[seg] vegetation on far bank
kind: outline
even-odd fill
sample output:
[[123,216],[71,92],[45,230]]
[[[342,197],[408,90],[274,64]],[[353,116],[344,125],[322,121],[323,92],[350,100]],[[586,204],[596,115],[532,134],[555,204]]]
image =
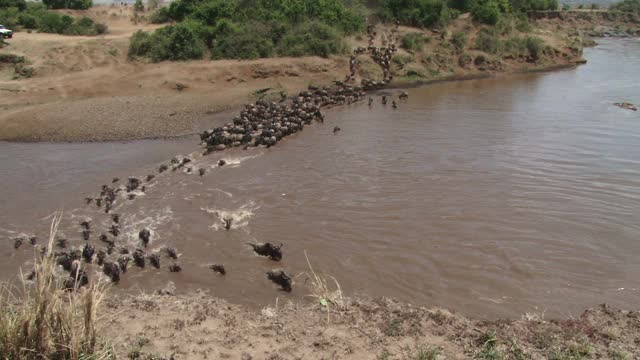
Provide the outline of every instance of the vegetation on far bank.
[[611,5],[609,9],[614,10],[634,13],[640,15],[640,0],[623,0],[623,1]]
[[343,41],[344,35],[359,33],[364,30],[365,20],[363,16],[352,8],[337,0],[309,0],[305,1],[287,0],[272,1],[222,0],[211,0],[200,2],[189,0],[176,0],[167,7],[160,8],[150,16],[151,22],[165,22],[172,21],[177,23],[157,30],[151,34],[139,32],[132,37],[129,55],[133,57],[150,57],[153,61],[199,59],[207,55],[213,58],[250,59],[275,56],[294,56],[311,55],[326,56],[344,52],[346,47]]
[[153,61],[199,59],[205,58],[250,59],[277,56],[295,56],[314,55],[326,57],[332,54],[344,53],[346,49],[343,39],[346,35],[363,34],[367,18],[391,23],[397,21],[404,25],[422,28],[436,28],[445,29],[450,22],[464,12],[471,12],[475,21],[496,26],[503,17],[523,16],[525,11],[554,9],[558,7],[557,0],[382,0],[374,1],[354,0],[279,0],[275,1],[257,0],[176,0],[169,5],[155,10],[148,17],[152,23],[173,23],[152,33],[138,32],[132,37],[129,52],[130,58],[148,58]]
[[107,26],[103,24],[94,22],[91,18],[85,16],[74,18],[75,17],[48,10],[52,9],[68,8],[73,9],[85,9],[91,6],[91,0],[47,0],[42,3],[28,2],[24,0],[0,0],[0,24],[1,24],[16,31],[22,29],[29,31],[34,30],[47,33],[54,33],[68,35],[93,35],[102,34],[107,31]]

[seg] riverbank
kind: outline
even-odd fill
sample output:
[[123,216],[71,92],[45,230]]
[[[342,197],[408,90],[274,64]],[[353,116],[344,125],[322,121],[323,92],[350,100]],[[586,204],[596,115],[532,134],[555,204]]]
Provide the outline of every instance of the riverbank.
[[214,358],[219,359],[521,359],[588,359],[592,358],[631,359],[640,352],[640,312],[616,310],[605,305],[585,310],[578,318],[560,319],[545,319],[543,314],[523,314],[522,319],[482,321],[474,320],[443,309],[431,309],[386,299],[346,300],[339,308],[332,304],[277,302],[259,311],[249,310],[200,292],[188,295],[140,295],[106,300],[105,325],[99,332],[113,343],[121,358],[188,359]]
[[[211,126],[219,112],[257,100],[256,92],[268,88],[271,93],[285,92],[291,94],[307,89],[308,84],[325,85],[342,78],[349,68],[347,57],[315,58],[279,58],[250,61],[201,61],[149,63],[128,61],[126,56],[129,36],[136,30],[152,30],[156,25],[130,23],[127,10],[97,7],[83,13],[108,24],[111,34],[99,37],[76,37],[21,32],[2,50],[24,56],[34,70],[33,78],[14,79],[12,69],[5,68],[0,71],[0,130],[0,140],[33,142],[40,141],[102,141],[165,137],[196,133]],[[396,87],[444,81],[451,81],[571,67],[582,63],[582,34],[575,34],[574,21],[563,23],[557,18],[535,20],[529,33],[514,32],[511,37],[530,35],[542,39],[547,46],[535,60],[526,56],[490,54],[475,47],[477,35],[487,27],[474,24],[467,14],[455,20],[443,34],[400,26],[399,36],[418,32],[425,43],[418,49],[401,49],[392,60],[391,71],[395,78],[390,85]],[[382,77],[381,70],[368,58],[360,57],[355,80]],[[453,33],[467,33],[462,50],[453,48]],[[367,46],[364,39],[356,37],[347,39],[352,47]],[[390,29],[380,27],[379,34],[389,33]],[[592,24],[606,21],[600,18],[592,18]],[[589,21],[581,19],[580,27]]]

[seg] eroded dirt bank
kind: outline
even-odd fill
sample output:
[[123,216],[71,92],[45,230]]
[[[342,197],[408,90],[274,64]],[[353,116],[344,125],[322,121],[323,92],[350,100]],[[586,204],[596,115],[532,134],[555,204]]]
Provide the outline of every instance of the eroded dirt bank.
[[204,292],[190,295],[142,295],[121,299],[112,299],[107,302],[106,326],[101,333],[112,339],[120,356],[124,358],[183,359],[471,359],[635,359],[640,353],[640,312],[616,310],[604,305],[584,311],[582,315],[574,319],[552,320],[544,319],[544,314],[526,314],[519,320],[476,321],[442,309],[428,309],[387,299],[346,301],[341,306],[316,304],[276,303],[259,311],[253,311],[212,297]]

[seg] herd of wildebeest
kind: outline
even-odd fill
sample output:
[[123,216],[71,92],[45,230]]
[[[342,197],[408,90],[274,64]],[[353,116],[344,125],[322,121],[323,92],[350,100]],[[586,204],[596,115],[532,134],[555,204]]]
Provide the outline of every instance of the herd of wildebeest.
[[[285,137],[301,130],[315,121],[323,123],[324,119],[321,109],[325,107],[355,103],[365,99],[367,92],[381,89],[387,86],[393,79],[390,69],[390,61],[396,51],[397,25],[391,32],[389,46],[374,47],[376,32],[372,26],[368,26],[369,47],[357,47],[350,59],[350,70],[343,81],[335,81],[333,86],[318,87],[310,86],[293,98],[289,98],[283,93],[278,101],[258,101],[254,104],[245,105],[238,116],[224,126],[205,131],[200,135],[201,145],[205,148],[204,155],[234,147],[274,146]],[[167,246],[156,252],[147,251],[153,236],[151,229],[141,228],[137,235],[138,245],[133,247],[117,242],[121,234],[122,215],[111,211],[117,201],[133,201],[139,193],[147,192],[147,184],[156,180],[156,174],[149,174],[143,178],[129,177],[126,182],[114,177],[110,185],[103,185],[98,196],[85,198],[86,205],[98,208],[110,216],[110,224],[102,231],[95,231],[90,220],[82,221],[78,224],[85,244],[78,248],[70,248],[66,238],[56,238],[52,254],[47,254],[47,247],[41,247],[41,254],[53,256],[57,264],[66,271],[65,288],[76,289],[89,284],[89,275],[84,264],[96,264],[113,283],[118,283],[122,275],[132,266],[143,268],[148,265],[160,270],[162,261],[168,261],[167,269],[171,272],[180,272],[179,255],[175,248]],[[357,56],[367,54],[383,69],[383,80],[360,79],[360,85],[356,85]],[[193,166],[193,160],[188,157],[175,157],[168,163],[162,164],[157,170],[158,175],[168,171],[182,171],[186,173],[197,173],[201,176],[206,175],[206,169]],[[275,262],[282,260],[282,245],[267,243],[248,243],[257,255],[266,257]],[[266,272],[267,278],[287,292],[292,291],[292,278],[285,270],[276,269]],[[14,239],[15,250],[28,241],[34,246],[38,243],[36,237],[21,237]],[[213,272],[224,276],[227,270],[223,264],[210,264],[209,269]],[[222,218],[225,230],[233,229],[233,218]],[[409,96],[403,90],[398,97],[402,101]],[[93,235],[98,233],[99,246],[92,242]],[[381,103],[386,106],[388,100],[386,95],[381,95]],[[374,99],[369,95],[368,105],[372,106]],[[395,99],[391,99],[393,109],[398,106]],[[33,279],[35,272],[31,272],[26,279]],[[219,160],[218,167],[226,164],[224,160]],[[337,133],[341,129],[336,126],[332,132]]]

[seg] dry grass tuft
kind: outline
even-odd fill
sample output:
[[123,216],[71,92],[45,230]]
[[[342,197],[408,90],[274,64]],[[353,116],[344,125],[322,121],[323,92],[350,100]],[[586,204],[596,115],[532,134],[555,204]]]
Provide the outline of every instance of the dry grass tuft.
[[327,314],[327,322],[330,322],[330,314],[332,309],[341,312],[345,311],[347,307],[347,303],[344,297],[339,283],[333,276],[329,276],[335,285],[335,289],[331,289],[326,279],[315,272],[308,258],[306,251],[304,251],[305,256],[309,269],[310,273],[304,271],[302,274],[306,275],[307,279],[305,282],[309,280],[311,284],[311,294],[307,296],[315,298],[320,305],[326,308]]
[[99,340],[96,334],[97,310],[106,292],[106,287],[91,282],[86,288],[64,290],[64,280],[56,277],[56,261],[52,251],[54,238],[62,215],[56,215],[52,223],[47,251],[41,257],[36,249],[33,281],[28,281],[22,276],[22,288],[14,292],[6,283],[0,287],[0,351],[2,359],[68,359],[72,360],[87,359],[116,359],[111,346]]

